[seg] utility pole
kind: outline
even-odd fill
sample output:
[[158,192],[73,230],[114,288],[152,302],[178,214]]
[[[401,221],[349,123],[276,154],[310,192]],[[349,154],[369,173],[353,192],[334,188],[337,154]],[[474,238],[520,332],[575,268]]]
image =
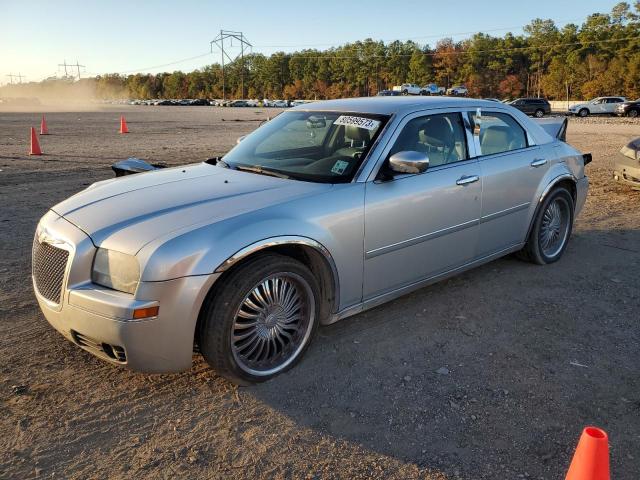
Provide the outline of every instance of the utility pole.
[[[245,68],[244,61],[244,54],[246,47],[251,48],[252,46],[243,34],[243,32],[220,30],[219,35],[214,39],[210,43],[212,53],[214,43],[221,51],[222,83],[223,81],[223,100],[226,99],[225,58],[231,63],[241,57],[241,95],[243,99],[245,95],[244,88],[244,72]],[[233,47],[233,38],[240,42],[240,54],[239,54],[233,58],[228,54],[228,47],[225,51],[225,40],[229,40],[230,47]]]
[[76,64],[75,65],[77,68],[77,73],[78,79],[79,81],[81,77],[80,72],[80,67],[86,68],[86,66],[84,65],[80,65],[78,62],[78,60],[76,60]]
[[67,77],[68,76],[67,67],[70,65],[66,64],[66,59],[65,59],[63,64],[58,64],[58,67],[62,67],[63,66],[65,70],[65,77]]

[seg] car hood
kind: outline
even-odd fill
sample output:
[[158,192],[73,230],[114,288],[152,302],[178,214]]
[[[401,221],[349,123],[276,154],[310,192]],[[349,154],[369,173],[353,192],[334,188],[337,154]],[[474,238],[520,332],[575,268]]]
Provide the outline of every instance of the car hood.
[[331,185],[276,178],[247,172],[242,172],[203,163],[184,167],[171,168],[106,180],[95,184],[53,207],[53,211],[62,216],[89,235],[95,245],[134,255],[149,242],[175,231],[197,224],[218,222],[247,212],[263,208],[301,196],[306,196],[331,188]]

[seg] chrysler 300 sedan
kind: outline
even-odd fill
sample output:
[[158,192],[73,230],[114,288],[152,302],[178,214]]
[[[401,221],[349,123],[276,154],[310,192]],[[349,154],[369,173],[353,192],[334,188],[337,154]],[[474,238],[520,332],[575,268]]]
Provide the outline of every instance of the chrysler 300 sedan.
[[567,246],[574,219],[584,204],[589,184],[583,168],[588,158],[513,107],[495,102],[454,98],[379,97],[311,103],[282,113],[241,140],[223,157],[183,167],[165,169],[98,182],[50,209],[38,223],[33,245],[33,282],[38,303],[51,325],[78,346],[107,361],[145,372],[172,372],[190,368],[193,352],[199,350],[216,372],[239,384],[266,380],[298,363],[320,324],[330,324],[444,278],[514,252],[539,265],[557,262]]

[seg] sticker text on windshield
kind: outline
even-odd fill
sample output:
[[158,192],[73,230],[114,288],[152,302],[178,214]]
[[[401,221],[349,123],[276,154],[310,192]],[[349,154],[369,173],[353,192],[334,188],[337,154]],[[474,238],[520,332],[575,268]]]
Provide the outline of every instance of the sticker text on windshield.
[[377,129],[380,124],[380,121],[363,117],[340,115],[333,124],[337,125],[354,126],[368,130],[373,130]]

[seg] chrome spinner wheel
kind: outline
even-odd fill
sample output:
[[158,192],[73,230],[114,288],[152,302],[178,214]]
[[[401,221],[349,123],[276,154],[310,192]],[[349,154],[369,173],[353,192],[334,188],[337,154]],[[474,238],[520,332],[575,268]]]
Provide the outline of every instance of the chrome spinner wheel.
[[562,250],[568,238],[570,227],[571,217],[570,206],[565,197],[559,196],[549,203],[543,215],[542,221],[540,225],[539,234],[540,249],[545,256],[550,259],[556,257]]
[[272,274],[258,283],[246,294],[236,311],[231,330],[231,347],[234,358],[240,368],[247,373],[256,376],[267,376],[272,375],[286,368],[301,352],[308,341],[315,322],[315,302],[311,287],[301,276],[290,272]]

